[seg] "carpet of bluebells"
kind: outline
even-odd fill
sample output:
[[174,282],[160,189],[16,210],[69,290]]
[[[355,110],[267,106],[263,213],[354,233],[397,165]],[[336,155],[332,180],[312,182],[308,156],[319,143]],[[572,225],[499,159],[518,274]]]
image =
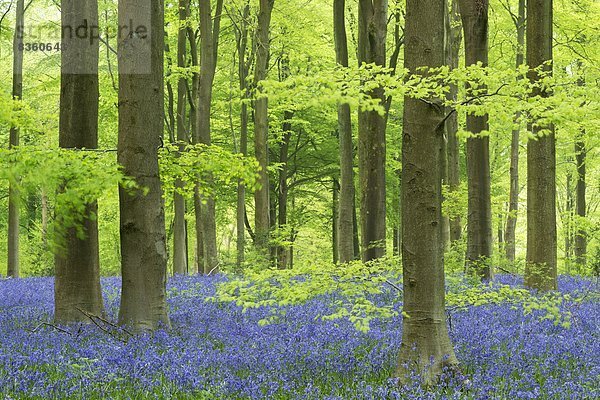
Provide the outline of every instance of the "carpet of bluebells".
[[[321,321],[318,316],[330,311],[331,301],[321,297],[301,306],[291,306],[277,324],[261,326],[257,323],[269,312],[264,309],[253,309],[243,313],[238,306],[203,301],[215,293],[215,286],[223,277],[177,277],[168,284],[172,331],[132,338],[127,333],[102,323],[106,332],[94,325],[63,328],[40,324],[51,322],[53,309],[53,279],[0,280],[0,397],[5,399],[58,398],[89,399],[125,399],[162,398],[205,399],[585,399],[600,398],[600,309],[597,280],[562,277],[559,283],[560,291],[585,298],[583,302],[563,304],[572,314],[570,329],[508,305],[489,305],[451,312],[450,331],[465,379],[449,379],[434,391],[426,392],[417,385],[399,388],[390,377],[395,367],[401,336],[401,318],[372,322],[370,332],[360,333],[347,321]],[[105,302],[110,320],[116,318],[120,280],[110,278],[103,280]],[[379,297],[378,301],[392,303],[397,310],[402,306],[394,292]],[[521,285],[515,278],[501,275],[500,280],[513,285]]]

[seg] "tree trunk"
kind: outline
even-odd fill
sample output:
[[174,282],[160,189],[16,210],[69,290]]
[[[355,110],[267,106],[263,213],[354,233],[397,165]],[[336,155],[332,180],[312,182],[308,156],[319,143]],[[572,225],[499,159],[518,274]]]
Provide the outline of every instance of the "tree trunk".
[[[438,379],[444,366],[455,368],[458,364],[447,330],[445,308],[445,286],[443,256],[441,249],[442,192],[441,179],[442,175],[443,123],[444,112],[440,99],[431,99],[427,102],[405,97],[402,151],[402,239],[404,311],[407,315],[403,319],[402,342],[396,374],[405,385],[410,382],[415,368],[425,386],[433,385]],[[444,20],[447,9],[445,0],[408,0],[406,9],[405,46],[405,67],[414,73],[421,67],[437,68],[445,64],[444,49]]]
[[[258,188],[255,193],[255,244],[258,250],[267,258],[268,254],[269,234],[271,224],[270,217],[270,203],[269,196],[270,186],[267,168],[269,163],[268,156],[268,98],[260,97],[255,100],[254,121],[255,138],[254,136],[255,156],[258,161],[260,169],[258,181]],[[258,23],[255,36],[256,56],[256,62],[254,74],[254,85],[258,88],[261,81],[265,80],[267,75],[270,45],[269,36],[271,17],[274,4],[274,0],[260,0],[260,8],[258,16]]]
[[[198,96],[197,130],[198,135],[196,143],[211,145],[211,109],[213,85],[217,63],[218,46],[220,30],[220,24],[223,5],[223,0],[217,0],[214,21],[211,8],[211,2],[207,0],[199,2],[201,50]],[[201,216],[200,220],[204,243],[204,273],[206,274],[218,272],[219,264],[217,249],[216,226],[216,206],[214,197],[202,198]],[[213,179],[208,178],[209,182]]]
[[200,196],[198,188],[195,188],[194,195],[195,222],[196,228],[196,272],[199,274],[204,274],[204,240],[202,226],[202,209],[205,205],[202,205],[202,200]]
[[[587,213],[586,196],[586,147],[582,137],[580,137],[575,144],[577,167],[576,200],[576,214],[579,218],[584,219]],[[587,233],[585,228],[581,228],[582,225],[578,220],[575,235],[575,242],[574,249],[575,261],[579,272],[582,272],[586,265],[587,251]]]
[[[287,224],[287,210],[288,194],[289,190],[288,185],[288,152],[292,131],[291,120],[293,117],[293,111],[284,111],[283,134],[282,142],[280,143],[279,162],[281,166],[279,171],[278,204],[279,208],[278,213],[278,225],[280,232],[286,228]],[[284,245],[280,245],[277,250],[278,264],[278,269],[287,269],[289,264],[288,255],[288,246]],[[286,63],[290,61],[282,61],[282,76],[286,77],[289,73],[289,67]]]
[[[505,243],[506,257],[508,261],[514,262],[516,254],[515,241],[519,204],[519,165],[520,143],[520,129],[516,126],[512,132],[511,148],[510,179],[509,210],[506,224],[505,239]],[[518,15],[515,22],[517,33],[517,49],[516,66],[518,70],[524,63],[525,39],[525,4],[526,0],[519,0]],[[519,123],[521,115],[520,113],[515,116],[515,124]]]
[[[69,227],[64,238],[64,248],[59,249],[55,257],[55,319],[57,323],[91,322],[84,312],[100,315],[104,312],[100,280],[99,249],[97,215],[98,210],[97,202],[87,205],[82,225],[83,238],[76,227]],[[97,40],[83,39],[64,35],[63,40],[63,50],[61,54],[61,83],[59,137],[59,147],[71,149],[96,149],[98,145],[98,119],[99,97],[98,65],[99,59],[99,44]],[[62,0],[61,5],[61,23],[63,27],[98,26],[98,4],[96,0]],[[62,216],[57,215],[57,222],[61,224]]]
[[[236,44],[237,44],[239,88],[243,96],[240,111],[240,152],[243,156],[247,156],[248,150],[248,107],[246,101],[250,96],[247,85],[247,79],[251,60],[247,60],[248,30],[248,21],[250,14],[250,5],[247,1],[242,12],[242,17],[238,24],[236,32]],[[245,259],[245,248],[246,244],[245,231],[246,205],[246,188],[242,181],[238,183],[236,212],[237,246],[237,268],[241,269]]]
[[[489,149],[489,135],[480,135],[489,130],[488,115],[477,115],[469,113],[466,120],[467,130],[474,136],[467,140],[468,209],[467,250],[467,269],[475,269],[482,279],[490,281],[493,277],[493,270],[491,264],[492,247],[493,243],[492,234],[491,189]],[[488,65],[488,0],[477,1],[459,0],[460,12],[464,31],[465,47],[465,62],[467,66],[474,65],[480,62],[484,68]],[[478,87],[473,89],[482,89]]]
[[[19,200],[20,196],[18,189],[10,182],[9,187],[8,237],[7,249],[8,253],[7,277],[18,278],[20,274],[19,255],[19,238],[20,216]],[[19,49],[23,42],[24,24],[24,0],[17,0],[15,31],[13,42],[13,65],[12,88],[12,95],[13,99],[21,99],[23,92],[23,50]],[[19,128],[11,125],[9,141],[9,148],[19,147],[20,136],[20,132]]]
[[353,201],[353,233],[354,231],[353,240],[354,256],[354,260],[359,260],[361,259],[360,250],[360,246],[359,231],[357,211],[356,204],[356,198],[354,198]]
[[[275,232],[277,228],[278,224],[278,204],[279,198],[278,194],[276,190],[276,184],[277,180],[270,180],[269,184],[270,186],[269,206],[269,210],[270,232]],[[269,253],[269,261],[273,268],[277,268],[277,255],[278,247],[271,244],[268,249]]]
[[[458,117],[457,113],[452,113],[446,121],[448,161],[448,180],[449,190],[454,192],[459,190],[460,182],[460,144],[457,136],[458,130]],[[447,38],[449,41],[446,51],[447,57],[447,64],[451,70],[457,69],[459,65],[459,57],[462,38],[462,28],[460,24],[460,15],[458,7],[458,0],[452,0],[452,8],[446,19],[448,26],[448,33]],[[450,219],[450,243],[461,239],[462,233],[462,222],[459,215]],[[452,84],[448,95],[450,100],[456,102],[458,94],[458,87]]]
[[499,212],[498,217],[498,227],[497,232],[498,238],[497,236],[498,244],[498,250],[499,252],[503,251],[504,247],[504,227],[503,214]]
[[[192,74],[191,93],[187,96],[190,107],[190,120],[191,126],[190,137],[194,143],[198,143],[198,130],[197,126],[198,114],[198,106],[197,102],[198,96],[199,74],[196,70],[199,66],[198,55],[198,51],[195,32],[189,25],[187,28],[187,36],[190,47],[191,64],[194,69]],[[201,201],[197,186],[194,190],[194,210],[196,235],[195,252],[195,261],[193,273],[198,273],[203,274],[204,270],[204,244],[201,226]]]
[[[527,261],[525,275],[525,283],[528,287],[543,290],[552,290],[557,288],[557,243],[556,220],[556,158],[555,135],[553,126],[541,126],[531,122],[530,129],[533,135],[538,136],[537,140],[529,140],[527,147],[528,174],[527,191]],[[547,73],[552,73],[552,65],[543,64],[552,60],[552,25],[553,21],[552,0],[527,0],[527,63],[531,69],[528,74],[529,79],[533,82],[540,80],[539,74],[533,69],[545,65],[541,68]],[[532,97],[546,97],[551,94],[546,90],[538,87],[532,91]],[[542,129],[549,131],[542,136],[538,135]]]
[[153,330],[161,324],[166,327],[170,326],[166,301],[166,287],[167,257],[164,210],[157,152],[161,145],[164,125],[164,44],[164,6],[161,0],[145,1],[119,0],[119,26],[130,25],[147,27],[148,34],[139,33],[119,42],[119,128],[118,161],[123,167],[124,174],[133,178],[147,193],[138,190],[134,192],[120,187],[120,223],[122,266],[122,292],[119,319],[120,324],[131,324],[137,330]]
[[574,231],[573,233],[574,223],[574,200],[572,183],[573,179],[572,174],[568,171],[566,178],[566,201],[564,222],[565,252],[565,265],[568,273],[570,273],[572,264]]
[[[173,273],[182,275],[188,273],[187,231],[185,218],[186,212],[186,202],[184,198],[176,189],[183,187],[183,182],[177,181],[175,184],[176,190],[173,196],[174,210],[173,243]],[[187,89],[187,78],[182,76],[178,79],[177,94],[176,134],[180,152],[184,151],[185,144],[188,140],[186,129]],[[179,0],[179,21],[180,25],[178,33],[177,46],[177,64],[178,68],[182,69],[186,67],[186,52],[187,30],[185,24],[189,14],[189,0]]]
[[339,238],[338,234],[339,218],[339,210],[340,184],[338,179],[334,177],[332,180],[332,255],[334,264],[338,264],[339,260]]
[[[355,259],[354,248],[354,225],[353,220],[355,195],[354,178],[354,150],[350,104],[338,104],[338,129],[340,153],[340,189],[337,216],[337,248],[338,254],[334,257],[341,263],[347,263]],[[333,14],[336,61],[341,67],[349,67],[349,62],[345,14],[345,0],[334,0]]]
[[[362,260],[366,262],[385,256],[386,234],[386,183],[385,178],[386,156],[386,117],[381,115],[376,111],[369,111],[359,110],[359,169],[361,196],[360,211],[362,249]],[[359,0],[358,27],[359,34],[358,47],[358,57],[359,63],[374,64],[385,68],[386,60],[387,12],[388,0]],[[370,97],[379,101],[382,106],[386,104],[387,99],[382,86],[365,93]]]
[[[585,141],[585,131],[581,131],[578,136],[575,143],[575,149],[577,168],[576,199],[576,214],[579,219],[584,220],[587,215],[586,190],[587,186],[586,181],[586,159],[587,151]],[[574,253],[576,266],[578,270],[578,273],[582,273],[586,266],[587,260],[587,233],[581,222],[577,221],[575,233]],[[584,86],[584,80],[581,77],[578,81],[579,86]],[[579,69],[582,77],[582,63],[579,61]]]

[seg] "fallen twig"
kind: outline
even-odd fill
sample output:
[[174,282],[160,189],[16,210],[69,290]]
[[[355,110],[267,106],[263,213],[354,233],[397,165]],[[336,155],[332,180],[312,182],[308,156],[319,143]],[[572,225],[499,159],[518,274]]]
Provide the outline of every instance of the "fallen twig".
[[58,331],[69,335],[72,336],[72,333],[66,330],[55,325],[49,323],[43,322],[36,326],[33,330],[29,330],[29,332],[34,333],[36,333],[41,327],[46,326],[50,327]]
[[113,323],[102,317],[89,312],[77,307],[76,309],[86,316],[93,324],[107,334],[126,344],[127,340],[117,336],[112,331],[101,325],[98,321],[99,321],[111,327],[116,330],[122,331],[129,335],[129,337],[135,336],[130,331],[123,327]]

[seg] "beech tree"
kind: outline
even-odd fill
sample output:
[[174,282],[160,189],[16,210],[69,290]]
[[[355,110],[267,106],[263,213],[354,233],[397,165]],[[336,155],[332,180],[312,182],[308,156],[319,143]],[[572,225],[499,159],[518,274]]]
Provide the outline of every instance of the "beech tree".
[[[587,202],[586,198],[587,190],[587,159],[586,132],[583,130],[577,134],[575,142],[575,157],[577,169],[576,196],[576,214],[580,221],[586,218],[587,214]],[[578,223],[575,232],[574,247],[575,263],[580,273],[587,264],[587,242],[588,238],[587,230]],[[583,79],[583,64],[580,60],[578,63],[578,72],[579,74],[578,85],[582,86],[586,85]]]
[[[19,199],[20,195],[18,190],[13,183],[9,183],[9,190],[8,231],[8,240],[7,249],[8,253],[7,276],[15,278],[18,278],[20,274],[19,257],[19,230],[20,218]],[[23,51],[19,46],[23,44],[24,24],[24,15],[25,13],[24,0],[17,0],[16,7],[15,30],[13,40],[13,64],[12,87],[12,95],[13,99],[21,99],[23,94]],[[9,148],[19,146],[20,138],[20,129],[16,126],[11,126],[9,137]]]
[[[269,192],[268,157],[268,98],[260,95],[259,91],[254,106],[254,140],[255,156],[259,163],[260,169],[258,183],[259,187],[255,193],[255,246],[266,255],[269,239],[269,233],[271,226]],[[258,17],[258,24],[256,29],[254,43],[256,56],[254,74],[254,83],[256,87],[267,77],[269,54],[270,50],[269,35],[272,12],[275,0],[260,0],[260,5]]]
[[[346,263],[354,260],[354,223],[353,218],[355,207],[354,167],[354,150],[350,104],[338,104],[338,130],[340,154],[340,169],[339,196],[336,217],[337,224],[336,228],[337,260],[341,263]],[[336,62],[343,67],[349,67],[349,62],[345,12],[346,4],[345,0],[334,0],[333,11],[334,33],[336,57]]]
[[[99,41],[92,37],[94,27],[98,27],[98,0],[62,0],[61,5],[61,22],[64,32],[62,41],[63,49],[61,53],[61,85],[59,139],[59,147],[71,149],[98,149],[98,120],[99,98],[98,68],[99,54]],[[59,248],[55,258],[55,320],[60,323],[69,323],[90,320],[85,313],[100,315],[104,312],[100,280],[100,270],[97,215],[98,207],[95,201],[86,206],[81,227],[68,227],[64,239],[64,245]],[[88,36],[82,38],[75,32],[76,28],[84,25]],[[62,223],[64,216],[57,214],[58,223]]]
[[[528,141],[527,150],[527,260],[525,275],[525,283],[529,287],[541,290],[552,290],[557,288],[557,241],[556,218],[556,151],[554,127],[534,119],[530,124],[529,129],[536,138]],[[527,77],[535,84],[531,97],[550,97],[550,91],[538,83],[544,74],[552,74],[552,41],[553,25],[552,0],[528,0],[527,4],[526,55],[530,70]]]
[[[211,108],[213,85],[217,63],[217,57],[223,0],[217,0],[214,18],[212,12],[210,0],[204,0],[199,2],[200,24],[200,71],[198,85],[197,134],[195,142],[207,145],[211,145]],[[201,199],[202,203],[199,214],[196,209],[197,230],[199,226],[202,232],[203,246],[204,273],[217,272],[219,263],[217,249],[215,210],[215,199],[211,195]]]
[[[468,132],[473,136],[467,139],[468,209],[467,236],[467,267],[475,268],[482,279],[490,280],[494,276],[490,260],[492,253],[492,233],[491,188],[489,149],[489,133],[488,114],[478,115],[468,112],[466,123]],[[480,63],[482,67],[487,67],[488,61],[488,0],[475,1],[467,0],[460,0],[459,5],[464,33],[465,47],[465,66],[475,65]],[[475,86],[467,89],[479,91],[483,88]]]
[[[182,194],[175,191],[173,200],[174,206],[173,239],[173,274],[186,274],[188,269],[187,228],[185,219],[186,209],[186,201]],[[180,143],[179,150],[183,151],[184,144],[189,140],[186,127],[187,118],[186,114],[187,106],[188,87],[187,78],[183,75],[178,78],[177,91],[176,132],[177,141]],[[177,41],[177,64],[178,68],[182,69],[186,67],[187,41],[187,22],[190,12],[189,0],[179,0],[178,4],[179,10],[178,14],[179,20],[179,27]],[[175,187],[182,187],[181,181]]]
[[[519,166],[520,144],[520,129],[516,126],[512,131],[510,165],[510,182],[509,207],[504,237],[506,257],[508,261],[514,262],[515,258],[515,254],[516,228],[518,216],[520,187],[519,186]],[[516,69],[520,68],[524,64],[525,48],[525,22],[526,24],[525,4],[526,0],[519,0],[518,11],[516,15],[511,11],[511,17],[515,25],[517,37]],[[519,124],[521,115],[518,112],[515,116],[515,124]]]
[[[386,124],[387,118],[377,110],[359,110],[358,123],[359,127],[358,142],[360,194],[360,211],[362,254],[363,261],[369,261],[382,257],[385,253],[386,227],[386,181],[385,177],[386,155]],[[382,67],[386,67],[386,51],[388,4],[388,0],[359,0],[358,21],[358,61],[362,64],[374,64]],[[380,100],[380,105],[385,105],[387,100],[383,87],[377,87],[366,93],[370,98]]]
[[[449,115],[446,121],[447,145],[447,154],[448,184],[450,192],[455,192],[459,190],[460,182],[460,142],[457,136],[459,126],[457,113],[453,112],[449,110]],[[447,13],[446,21],[447,25],[447,38],[446,50],[447,64],[452,71],[459,67],[459,57],[462,39],[462,28],[460,24],[460,17],[458,0],[452,0],[450,13]],[[461,217],[458,215],[450,217],[449,222],[450,226],[449,239],[451,243],[460,239],[462,235],[462,226]],[[450,101],[456,102],[458,94],[458,88],[455,84],[451,84],[448,96]]]
[[[248,125],[249,121],[248,108],[248,104],[244,100],[250,98],[250,95],[247,81],[252,61],[252,57],[247,54],[248,46],[249,32],[250,2],[247,0],[244,5],[238,16],[234,16],[234,10],[228,10],[235,30],[238,71],[239,88],[242,95],[242,101],[240,107],[240,119],[239,152],[245,157],[248,152]],[[243,182],[239,182],[237,192],[236,215],[236,244],[237,252],[236,265],[238,269],[242,267],[245,259],[246,237],[245,233],[247,216],[246,211],[246,187]]]
[[[443,248],[439,245],[442,235],[442,183],[444,112],[441,99],[432,98],[427,100],[405,97],[402,149],[402,228],[403,288],[403,320],[402,341],[396,374],[406,384],[411,378],[414,367],[421,376],[425,385],[430,385],[436,382],[444,367],[455,368],[458,363],[448,333],[445,310],[445,283],[443,257]],[[407,0],[405,36],[406,40],[404,56],[405,67],[413,74],[424,73],[423,69],[440,67],[445,64],[444,40],[445,30],[446,0]]]
[[124,174],[134,179],[140,187],[133,191],[124,187],[119,189],[122,286],[122,291],[119,318],[119,323],[132,325],[138,330],[153,330],[160,324],[170,326],[166,302],[166,279],[167,259],[164,211],[158,161],[158,150],[162,146],[164,106],[164,8],[162,0],[119,0],[119,26],[135,25],[119,39],[119,127],[118,160],[123,167]]

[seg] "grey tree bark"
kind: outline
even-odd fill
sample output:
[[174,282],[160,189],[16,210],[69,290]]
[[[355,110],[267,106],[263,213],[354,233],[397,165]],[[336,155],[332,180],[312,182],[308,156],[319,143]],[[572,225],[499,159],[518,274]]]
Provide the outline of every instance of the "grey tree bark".
[[[519,195],[520,191],[519,182],[519,166],[520,144],[520,129],[517,127],[512,130],[511,149],[510,178],[509,212],[507,217],[505,235],[505,245],[506,257],[508,261],[514,262],[516,254],[515,243],[515,237],[519,206]],[[516,65],[517,69],[524,64],[525,40],[525,4],[526,0],[519,0],[518,15],[514,16],[514,21],[517,32],[517,50]],[[515,117],[515,123],[519,123],[521,115],[518,113]]]
[[[293,112],[289,111],[284,111],[284,120],[282,128],[283,132],[283,136],[279,150],[279,163],[281,167],[279,171],[278,198],[278,214],[277,216],[279,229],[285,229],[288,223],[288,196],[289,192],[288,177],[289,165],[288,167],[289,155],[289,149],[292,132],[291,120],[293,117]],[[289,246],[282,245],[277,247],[277,264],[279,269],[285,269],[289,268],[289,255],[290,251]],[[288,61],[282,60],[282,75],[283,79],[290,75]]]
[[[239,150],[242,155],[246,156],[248,152],[248,105],[244,100],[250,98],[247,81],[252,60],[247,56],[248,40],[248,22],[250,15],[250,5],[248,0],[245,4],[239,21],[235,25],[236,31],[236,42],[239,85],[240,91],[243,95],[240,111],[240,143]],[[246,237],[245,232],[246,208],[246,188],[243,182],[239,182],[237,192],[236,221],[237,238],[236,241],[237,255],[236,264],[238,269],[242,268],[245,258]]]
[[[79,235],[75,226],[67,229],[63,247],[55,256],[55,322],[60,323],[90,322],[88,317],[80,310],[100,316],[104,312],[100,281],[100,275],[97,215],[97,202],[87,204],[82,227],[84,236]],[[62,40],[63,48],[61,55],[61,88],[60,103],[59,144],[60,148],[79,149],[83,148],[94,149],[98,148],[98,118],[99,96],[98,70],[99,54],[99,41],[86,38],[70,37],[66,34]],[[61,23],[63,27],[98,26],[98,0],[62,0],[61,5]],[[63,216],[57,215],[57,222],[61,223]]]
[[339,181],[337,177],[333,177],[332,180],[332,255],[334,264],[339,264],[339,236],[338,232],[339,220],[339,205],[340,185]]
[[[173,195],[174,211],[173,234],[173,273],[182,275],[188,273],[188,260],[186,216],[186,202],[183,196],[176,190]],[[179,152],[184,151],[185,143],[189,141],[186,127],[187,119],[186,113],[187,107],[187,78],[181,76],[178,80],[177,91],[176,132],[177,141],[179,144]],[[187,20],[189,13],[189,0],[178,0],[180,27],[177,40],[177,64],[178,68],[186,68],[187,41],[187,29],[183,22]],[[180,189],[183,185],[183,182],[177,181],[175,187]]]
[[[268,153],[268,98],[260,96],[260,90],[256,89],[259,96],[255,101],[254,118],[254,138],[255,156],[259,163],[260,169],[258,183],[259,187],[254,194],[255,202],[255,244],[258,251],[268,258],[269,233],[271,225],[269,192],[270,190],[269,177],[267,169],[269,164]],[[260,0],[260,7],[258,17],[258,23],[255,34],[255,44],[256,62],[254,72],[254,83],[256,88],[267,76],[270,47],[269,34],[274,0]]]
[[[457,136],[458,130],[458,117],[457,113],[452,113],[446,121],[448,170],[448,183],[450,192],[459,190],[460,182],[460,143]],[[462,29],[458,4],[458,0],[452,0],[450,12],[446,20],[448,24],[448,31],[447,40],[449,41],[446,49],[447,59],[447,64],[452,70],[458,68],[459,64],[459,57],[462,38]],[[462,222],[459,215],[450,219],[450,243],[461,239],[462,233]],[[448,97],[452,101],[456,101],[458,94],[458,87],[455,85],[451,85]]]
[[[567,273],[571,273],[571,269],[573,260],[574,228],[574,211],[575,201],[573,187],[573,176],[570,171],[567,173],[566,180],[565,207],[563,223],[564,231],[564,251],[565,265]],[[569,163],[572,163],[573,159],[569,159]]]
[[[204,243],[201,225],[202,207],[201,200],[198,188],[194,189],[194,203],[195,225],[196,234],[195,253],[194,273],[198,273],[202,274],[204,271]],[[197,144],[198,138],[198,129],[197,125],[198,115],[198,102],[199,72],[195,70],[192,74],[191,87],[191,93],[188,94],[188,100],[190,107],[190,136],[193,142]],[[189,25],[187,28],[187,37],[190,47],[191,66],[195,69],[199,68],[198,53],[198,49],[195,32]]]
[[[362,254],[362,260],[366,262],[385,256],[386,236],[386,181],[385,177],[386,157],[386,116],[382,115],[376,111],[359,110],[359,131],[358,138],[360,197],[360,215]],[[386,67],[386,46],[388,14],[388,0],[359,0],[358,25],[358,62]],[[380,100],[382,107],[386,104],[387,99],[382,86],[371,90],[367,93],[371,98]]]
[[[579,137],[575,144],[577,168],[576,199],[576,215],[580,218],[585,218],[587,214],[586,189],[587,189],[586,180],[586,146],[582,137]],[[584,269],[587,262],[587,231],[578,223],[578,227],[575,232],[575,241],[574,248],[575,262],[580,273]]]
[[[353,219],[355,198],[354,175],[354,151],[350,104],[338,104],[338,129],[340,153],[340,186],[337,217],[337,261],[341,263],[347,263],[355,259],[354,248],[354,223]],[[341,67],[349,67],[349,62],[345,14],[345,0],[334,0],[333,12],[336,61]]]
[[[402,150],[402,240],[404,310],[402,341],[396,374],[404,384],[410,382],[414,369],[421,375],[424,386],[436,384],[444,366],[455,368],[458,364],[447,330],[445,307],[445,284],[442,248],[439,244],[441,239],[442,169],[444,124],[444,108],[440,99],[430,99],[426,102],[409,97],[405,98]],[[421,67],[440,67],[445,64],[444,43],[444,21],[447,8],[445,0],[408,0],[406,9],[405,46],[405,67],[414,74]]]
[[[586,200],[587,182],[587,170],[586,166],[587,158],[587,149],[585,139],[586,133],[582,130],[576,138],[575,149],[577,168],[576,197],[576,215],[581,219],[585,219],[587,215],[587,204]],[[587,247],[588,235],[586,229],[578,222],[576,231],[575,229],[574,250],[575,262],[580,274],[586,266],[587,262]],[[582,77],[578,81],[579,86],[583,86],[585,83]],[[583,65],[579,61],[579,71],[583,77],[582,70]]]
[[[556,151],[554,126],[540,126],[533,121],[529,128],[533,135],[539,136],[541,129],[549,130],[546,134],[528,142],[527,149],[527,251],[527,260],[525,274],[525,283],[528,287],[543,290],[557,289],[557,242],[556,219]],[[540,79],[540,74],[533,69],[539,67],[546,73],[552,73],[552,59],[553,9],[551,0],[527,0],[527,12],[526,45],[527,64],[531,67],[527,77],[534,83]],[[538,86],[532,92],[532,97],[546,97],[551,94]]]
[[[198,95],[197,132],[198,136],[195,142],[210,145],[212,140],[211,135],[211,117],[213,85],[216,70],[221,17],[223,6],[223,0],[216,0],[215,13],[213,17],[210,0],[204,0],[199,2],[200,26],[200,67]],[[217,249],[215,203],[215,198],[210,196],[202,199],[201,216],[200,220],[203,239],[204,252],[204,273],[206,274],[218,272],[219,264]]]
[[137,183],[148,191],[137,190],[132,192],[120,187],[120,223],[122,266],[122,291],[118,322],[131,325],[137,330],[153,330],[159,326],[170,327],[166,298],[167,257],[164,210],[158,160],[158,150],[161,146],[164,124],[164,6],[162,0],[120,0],[118,9],[120,26],[131,25],[147,27],[145,31],[141,28],[136,29],[137,34],[128,35],[119,41],[119,126],[118,161],[123,167],[123,173],[135,179]]
[[[19,235],[20,213],[19,203],[20,193],[13,183],[9,183],[8,237],[7,250],[8,254],[7,273],[7,277],[18,278],[20,274],[19,255]],[[18,49],[23,42],[24,26],[24,12],[25,14],[24,0],[17,0],[15,24],[15,33],[13,39],[13,59],[12,94],[13,99],[21,99],[23,94],[23,51]],[[9,135],[9,149],[19,146],[20,138],[20,131],[18,127],[12,125]]]
[[[476,270],[482,279],[490,281],[493,277],[493,269],[491,263],[492,248],[493,244],[492,231],[491,190],[489,147],[489,136],[481,134],[489,130],[488,115],[476,115],[472,113],[467,113],[467,131],[476,136],[467,139],[468,212],[467,241],[467,268]],[[473,1],[467,0],[459,0],[460,11],[464,33],[465,47],[465,64],[469,66],[479,63],[485,68],[488,63],[488,0]],[[468,89],[482,89],[480,86]]]

